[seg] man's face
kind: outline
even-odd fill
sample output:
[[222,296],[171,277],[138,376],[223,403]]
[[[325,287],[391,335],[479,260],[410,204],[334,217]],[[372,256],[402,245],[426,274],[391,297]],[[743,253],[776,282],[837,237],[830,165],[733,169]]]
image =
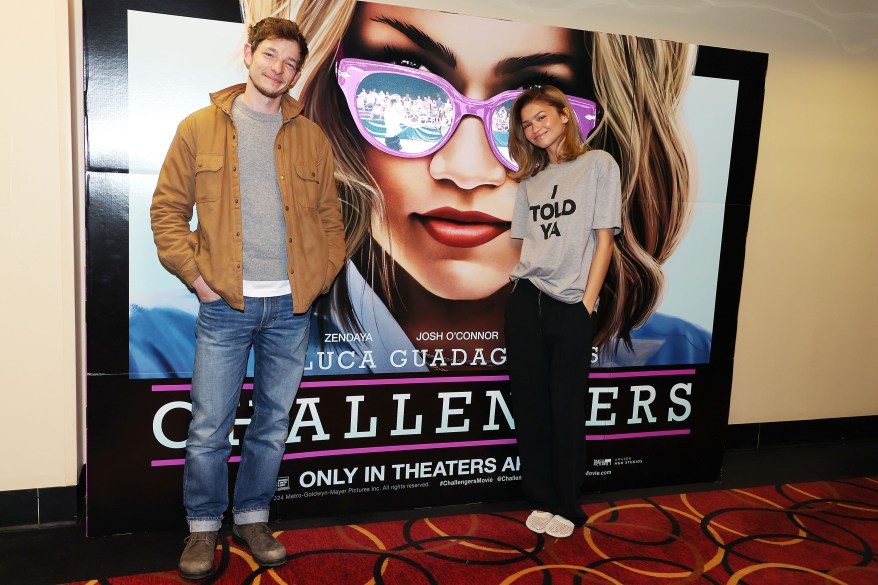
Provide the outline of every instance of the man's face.
[[249,72],[249,81],[260,93],[269,98],[277,98],[286,93],[295,82],[300,74],[301,54],[298,42],[282,39],[265,39],[254,50],[250,44],[245,44],[244,53],[244,60]]

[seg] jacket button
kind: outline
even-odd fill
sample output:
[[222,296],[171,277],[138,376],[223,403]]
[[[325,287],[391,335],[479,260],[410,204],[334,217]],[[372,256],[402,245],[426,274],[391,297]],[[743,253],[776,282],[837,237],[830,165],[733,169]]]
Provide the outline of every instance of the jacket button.
[[293,239],[292,241],[292,238],[288,238],[288,242],[291,243],[292,243]]
[[288,211],[289,211],[289,206],[285,206],[285,210]]
[[240,232],[236,232],[236,237],[239,237],[240,236]]
[[282,148],[280,144],[277,145],[277,149],[281,150],[280,149]]
[[232,136],[232,140],[236,140],[236,135],[233,134]]
[[240,263],[236,264],[236,268],[240,268],[240,264],[238,264]]
[[280,180],[284,180],[285,178],[282,174],[280,177]]

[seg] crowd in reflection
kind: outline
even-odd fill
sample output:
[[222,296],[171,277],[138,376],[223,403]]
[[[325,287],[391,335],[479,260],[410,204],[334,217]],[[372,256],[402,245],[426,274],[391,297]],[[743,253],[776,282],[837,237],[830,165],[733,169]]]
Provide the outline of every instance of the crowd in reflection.
[[[428,95],[412,97],[409,93],[402,94],[387,92],[383,90],[361,88],[357,96],[357,109],[362,120],[387,121],[388,112],[394,112],[391,116],[395,122],[397,113],[405,127],[427,127],[438,128],[443,136],[450,127],[454,118],[453,106],[450,100],[440,94],[434,96]],[[506,106],[501,106],[494,113],[492,120],[492,130],[499,132],[507,132],[509,127],[509,114]]]

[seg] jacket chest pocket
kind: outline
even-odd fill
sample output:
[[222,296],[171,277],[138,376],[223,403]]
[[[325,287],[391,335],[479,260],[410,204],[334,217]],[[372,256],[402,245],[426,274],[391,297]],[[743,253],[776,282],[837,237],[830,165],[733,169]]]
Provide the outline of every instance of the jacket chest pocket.
[[195,194],[197,203],[205,203],[217,200],[222,192],[224,157],[222,154],[196,154],[195,173]]
[[318,196],[320,185],[316,165],[297,162],[295,165],[295,171],[296,181],[294,185],[293,197],[300,206],[308,208],[317,208],[318,204]]

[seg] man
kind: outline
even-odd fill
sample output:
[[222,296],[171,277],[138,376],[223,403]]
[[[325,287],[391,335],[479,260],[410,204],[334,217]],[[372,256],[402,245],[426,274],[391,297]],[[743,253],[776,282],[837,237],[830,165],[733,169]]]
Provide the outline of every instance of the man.
[[383,114],[385,126],[385,144],[392,149],[398,151],[402,149],[400,135],[403,129],[402,127],[405,117],[402,106],[396,96],[389,99],[389,104]]
[[[190,533],[178,567],[181,576],[196,580],[212,573],[217,534],[228,503],[229,438],[251,347],[254,351],[253,413],[245,435],[232,503],[235,541],[247,546],[261,566],[278,566],[286,561],[287,551],[272,535],[266,523],[288,431],[289,413],[302,376],[309,332],[310,306],[317,296],[327,291],[343,264],[345,252],[342,218],[334,180],[334,165],[330,145],[320,128],[301,115],[302,105],[286,93],[299,76],[309,48],[296,23],[281,18],[267,18],[250,27],[243,54],[248,73],[248,82],[210,94],[212,105],[187,117],[179,126],[161,170],[151,206],[152,227],[161,263],[196,292],[200,302],[196,326],[196,352],[192,383],[192,420],[189,428],[184,473],[184,501]],[[193,207],[197,208],[198,228],[190,230]]]

